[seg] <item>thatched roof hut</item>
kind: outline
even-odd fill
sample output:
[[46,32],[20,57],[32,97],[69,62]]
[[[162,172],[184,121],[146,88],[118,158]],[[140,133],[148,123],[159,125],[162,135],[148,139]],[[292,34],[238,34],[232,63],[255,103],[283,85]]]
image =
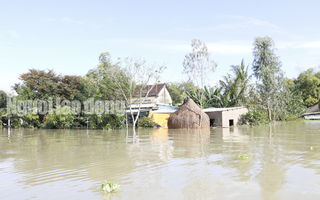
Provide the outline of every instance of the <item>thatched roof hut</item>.
[[202,112],[202,119],[201,128],[209,128],[210,126],[210,120],[208,115],[202,111],[201,110],[199,106],[191,99],[187,98],[181,107],[169,117],[168,122],[168,128],[171,129],[185,128],[189,128],[193,129],[200,128],[200,124],[201,114]]

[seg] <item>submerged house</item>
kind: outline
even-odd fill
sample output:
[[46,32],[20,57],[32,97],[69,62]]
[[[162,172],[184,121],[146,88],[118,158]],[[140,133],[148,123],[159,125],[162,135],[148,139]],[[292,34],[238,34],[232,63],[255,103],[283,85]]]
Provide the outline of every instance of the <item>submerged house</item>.
[[204,112],[209,116],[210,120],[210,126],[228,127],[233,126],[240,125],[243,123],[242,116],[240,115],[246,114],[248,111],[249,110],[245,107],[230,107],[228,108],[211,108],[203,109]]
[[[132,95],[135,97],[140,96],[140,90],[142,99],[136,98],[132,98],[130,106],[134,114],[138,114],[139,105],[140,107],[141,116],[146,116],[152,118],[154,122],[155,122],[161,126],[167,127],[167,120],[171,114],[175,112],[179,108],[176,106],[172,106],[172,98],[166,85],[167,84],[159,84],[155,85],[148,85],[143,88],[137,87]],[[127,109],[127,114],[130,114],[130,109]],[[147,91],[151,91],[147,95]],[[144,98],[146,96],[148,97]]]
[[305,119],[320,119],[320,101],[315,104],[306,109],[306,113],[302,115]]

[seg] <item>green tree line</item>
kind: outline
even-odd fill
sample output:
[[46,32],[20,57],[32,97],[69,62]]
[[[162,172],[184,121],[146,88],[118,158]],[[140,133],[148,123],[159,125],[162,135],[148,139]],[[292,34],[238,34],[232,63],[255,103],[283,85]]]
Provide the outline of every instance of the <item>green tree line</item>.
[[[250,74],[250,64],[246,64],[244,60],[235,65],[230,65],[230,73],[225,74],[216,86],[206,86],[201,73],[201,85],[197,85],[191,77],[188,81],[166,83],[172,98],[173,105],[180,106],[186,97],[191,97],[202,109],[211,107],[220,108],[227,107],[246,106],[250,112],[244,116],[248,123],[255,124],[268,123],[272,121],[281,121],[295,119],[301,115],[306,108],[320,101],[320,73],[313,69],[309,69],[300,73],[296,79],[290,79],[285,77],[280,59],[277,55],[274,41],[269,37],[256,37],[253,44],[253,53],[254,59],[251,64],[252,74]],[[109,53],[102,53],[99,57],[99,66],[89,70],[87,74],[83,76],[57,74],[54,70],[42,70],[32,69],[20,75],[21,83],[12,86],[18,100],[45,100],[58,97],[62,100],[78,100],[82,102],[89,98],[96,100],[126,100],[126,107],[131,102],[127,100],[132,98],[134,89],[138,86],[143,86],[143,83],[133,79],[135,75],[142,77],[140,67],[144,65],[144,61],[126,59],[126,65],[122,65],[122,61],[113,62]],[[29,114],[23,117],[11,115],[6,115],[6,107],[8,94],[0,90],[0,104],[1,124],[5,123],[10,119],[13,127],[50,128],[79,128],[88,127],[94,129],[108,129],[125,127],[128,122],[128,116],[118,116],[114,114],[87,114],[83,112],[76,115],[67,115],[55,114],[56,104],[53,104],[53,113],[42,115]],[[192,63],[198,60],[191,60],[200,56],[194,52],[188,56],[188,63],[184,62],[185,68],[193,73]],[[153,78],[160,74],[158,70],[151,74],[143,74],[144,77]],[[207,49],[199,40],[195,40],[197,45],[204,49],[207,57]],[[214,64],[213,68],[218,67],[213,61],[209,60]],[[71,109],[66,105],[61,105],[67,109]],[[149,124],[144,118],[144,124]]]

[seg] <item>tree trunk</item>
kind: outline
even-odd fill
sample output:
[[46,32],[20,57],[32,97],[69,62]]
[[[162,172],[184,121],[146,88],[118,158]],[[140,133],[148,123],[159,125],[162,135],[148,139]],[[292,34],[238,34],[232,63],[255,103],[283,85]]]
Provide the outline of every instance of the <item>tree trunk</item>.
[[272,118],[270,105],[270,101],[268,101],[268,109],[267,107],[268,113],[268,118],[271,123]]
[[128,131],[128,116],[126,111],[126,128]]

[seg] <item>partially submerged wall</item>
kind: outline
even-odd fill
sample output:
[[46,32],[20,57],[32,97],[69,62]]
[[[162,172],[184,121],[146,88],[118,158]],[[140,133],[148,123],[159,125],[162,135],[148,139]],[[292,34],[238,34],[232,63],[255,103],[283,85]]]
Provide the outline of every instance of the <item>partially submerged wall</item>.
[[230,120],[233,120],[233,126],[240,125],[243,123],[241,115],[244,114],[245,114],[249,111],[248,110],[247,108],[240,108],[242,109],[231,110],[223,111],[222,114],[222,127],[229,127],[230,125]]
[[210,126],[215,126],[226,127],[240,125],[244,122],[243,121],[241,115],[244,114],[248,113],[248,109],[244,107],[241,108],[232,109],[232,108],[226,110],[225,108],[221,108],[225,110],[210,111],[206,112],[210,119]]
[[[211,112],[205,113],[209,116],[210,120],[210,126],[222,126],[222,111],[218,111],[214,112]],[[212,121],[212,120],[214,120],[213,124]]]

